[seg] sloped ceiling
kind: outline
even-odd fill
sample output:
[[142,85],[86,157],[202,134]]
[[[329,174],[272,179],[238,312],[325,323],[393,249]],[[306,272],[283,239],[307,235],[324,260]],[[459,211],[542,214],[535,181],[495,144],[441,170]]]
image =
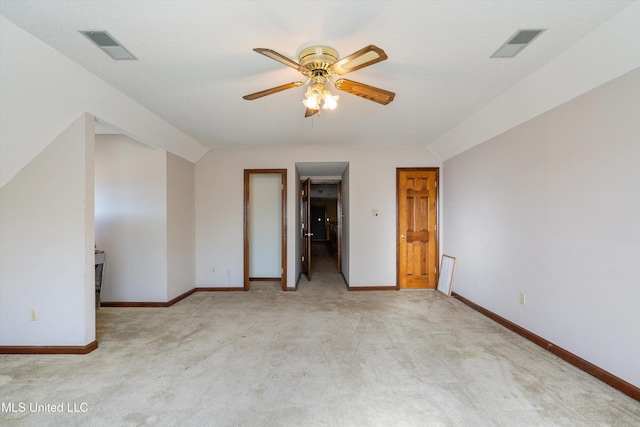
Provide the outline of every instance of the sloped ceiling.
[[[522,84],[543,70],[557,74],[550,66],[620,15],[638,9],[638,1],[592,0],[574,1],[127,1],[56,1],[1,0],[0,11],[7,18],[123,92],[211,150],[320,145],[395,146],[426,146],[444,159],[514,124],[494,115],[491,130],[479,114],[515,88],[536,88]],[[348,78],[396,92],[396,99],[386,107],[340,91],[339,108],[312,118],[304,118],[303,86],[253,101],[242,100],[243,95],[298,80],[302,77],[298,72],[251,50],[256,47],[270,48],[296,61],[300,50],[315,44],[332,46],[343,57],[373,43],[385,50],[390,59],[349,74]],[[138,58],[134,61],[114,61],[80,34],[80,30],[106,30]],[[512,60],[489,58],[517,29],[544,28],[545,32]],[[632,49],[629,60],[620,66],[594,56],[588,64],[577,64],[585,69],[618,68],[599,74],[574,92],[583,91],[629,69],[639,57],[637,38],[624,49]],[[516,120],[520,122],[550,106],[541,105]],[[559,75],[555,85],[576,78],[572,75]],[[622,38],[627,28],[616,28]]]

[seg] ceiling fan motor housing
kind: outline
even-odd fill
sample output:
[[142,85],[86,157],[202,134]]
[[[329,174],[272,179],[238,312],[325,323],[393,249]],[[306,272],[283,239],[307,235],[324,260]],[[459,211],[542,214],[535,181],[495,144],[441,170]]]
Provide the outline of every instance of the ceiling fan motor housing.
[[327,46],[313,46],[302,50],[299,56],[299,62],[301,66],[308,70],[313,74],[317,74],[318,71],[323,71],[322,75],[330,72],[329,67],[338,61],[339,57],[337,51]]

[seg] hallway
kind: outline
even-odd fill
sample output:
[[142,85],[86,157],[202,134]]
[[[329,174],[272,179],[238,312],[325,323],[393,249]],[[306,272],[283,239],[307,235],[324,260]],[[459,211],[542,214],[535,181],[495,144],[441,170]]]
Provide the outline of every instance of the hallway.
[[305,291],[314,289],[318,290],[327,291],[331,290],[340,291],[346,290],[347,286],[341,273],[338,273],[337,266],[337,254],[331,252],[327,242],[321,241],[312,242],[311,282],[303,274],[298,281],[298,286],[297,291]]
[[312,241],[312,258],[314,269],[323,272],[333,272],[337,271],[337,254],[330,251],[329,242],[325,241]]

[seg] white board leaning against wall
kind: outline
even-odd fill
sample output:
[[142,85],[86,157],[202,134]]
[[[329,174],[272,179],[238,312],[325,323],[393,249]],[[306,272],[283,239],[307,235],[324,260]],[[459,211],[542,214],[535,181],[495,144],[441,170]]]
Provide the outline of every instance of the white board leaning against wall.
[[437,288],[437,290],[443,293],[448,296],[451,296],[452,290],[452,282],[455,268],[456,258],[446,255],[442,255],[441,263],[440,268],[440,273]]

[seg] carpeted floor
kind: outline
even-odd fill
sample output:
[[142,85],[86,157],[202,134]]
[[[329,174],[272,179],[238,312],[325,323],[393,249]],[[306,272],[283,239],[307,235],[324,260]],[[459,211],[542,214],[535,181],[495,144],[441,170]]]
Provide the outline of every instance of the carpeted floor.
[[[318,258],[311,283],[302,277],[297,292],[281,292],[277,283],[256,282],[249,292],[198,292],[169,308],[101,308],[97,314],[99,348],[88,355],[0,355],[0,426],[15,426],[423,426],[640,426],[640,403],[615,390],[502,327],[459,302],[434,291],[349,292],[331,260]],[[62,404],[63,413],[45,410]],[[9,412],[9,404],[26,410]]]

